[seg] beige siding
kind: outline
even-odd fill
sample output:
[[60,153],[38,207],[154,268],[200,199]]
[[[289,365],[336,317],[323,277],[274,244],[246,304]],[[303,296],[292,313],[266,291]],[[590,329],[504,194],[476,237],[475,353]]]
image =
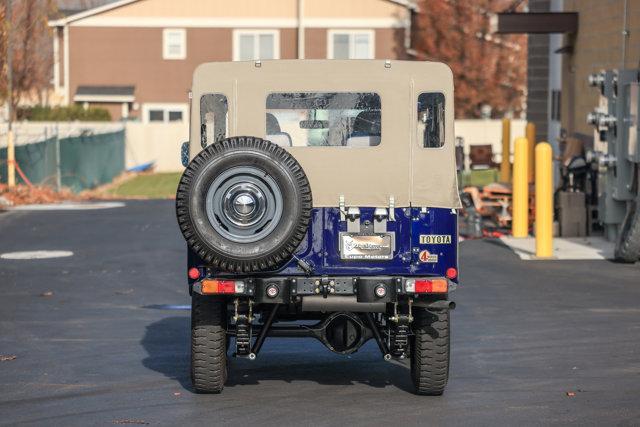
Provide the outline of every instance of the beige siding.
[[[565,0],[565,11],[577,11],[579,15],[579,29],[574,42],[574,53],[565,57],[563,75],[562,100],[562,125],[571,133],[576,132],[588,135],[592,135],[593,129],[585,120],[587,114],[597,105],[599,94],[597,90],[588,86],[587,75],[605,69],[619,69],[622,63],[623,0]],[[640,62],[640,1],[628,1],[628,16],[627,21],[630,34],[627,41],[626,68],[636,68]]]
[[384,18],[393,17],[401,20],[405,19],[408,15],[407,9],[400,5],[384,0],[305,0],[305,17],[316,18],[344,18],[348,17],[363,18]]
[[[180,0],[142,0],[103,13],[98,16],[105,17],[131,18],[140,17],[150,18],[181,17],[228,17],[291,18],[297,18],[298,0]],[[408,12],[405,7],[386,0],[304,0],[304,16],[310,18],[386,18],[393,17],[401,21],[408,17]]]
[[[226,17],[296,18],[297,14],[296,10],[297,0],[178,0],[141,0],[132,4],[111,10],[99,15],[106,17]],[[308,0],[310,2],[321,1],[323,0]]]

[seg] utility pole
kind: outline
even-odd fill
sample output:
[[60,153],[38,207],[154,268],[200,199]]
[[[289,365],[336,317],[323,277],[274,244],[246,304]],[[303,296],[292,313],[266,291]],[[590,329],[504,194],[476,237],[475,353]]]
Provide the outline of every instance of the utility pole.
[[15,186],[15,151],[13,130],[12,126],[13,116],[13,83],[12,60],[13,53],[12,38],[12,0],[6,0],[6,12],[5,14],[7,34],[7,51],[6,55],[7,73],[8,115],[7,150],[7,183],[10,188]]

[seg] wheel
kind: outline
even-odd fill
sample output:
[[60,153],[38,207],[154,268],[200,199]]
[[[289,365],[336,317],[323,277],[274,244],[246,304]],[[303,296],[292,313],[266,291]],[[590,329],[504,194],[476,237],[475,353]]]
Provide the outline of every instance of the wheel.
[[268,141],[252,137],[231,137],[209,145],[194,158],[185,170],[179,183],[176,198],[176,209],[179,226],[190,248],[211,266],[230,272],[255,272],[276,269],[288,261],[306,234],[311,214],[312,198],[309,182],[301,166],[286,150]]
[[450,341],[449,310],[429,311],[417,308],[414,312],[413,332],[411,362],[411,375],[416,394],[423,395],[439,395],[443,393],[448,380],[450,355]]
[[640,203],[640,198],[629,206],[624,220],[621,227],[616,243],[614,256],[617,261],[629,263],[634,263],[640,259],[640,210],[638,206]]
[[192,297],[191,332],[191,376],[193,387],[197,393],[220,393],[223,389],[227,376],[227,351],[226,328],[226,304],[222,301],[194,293]]

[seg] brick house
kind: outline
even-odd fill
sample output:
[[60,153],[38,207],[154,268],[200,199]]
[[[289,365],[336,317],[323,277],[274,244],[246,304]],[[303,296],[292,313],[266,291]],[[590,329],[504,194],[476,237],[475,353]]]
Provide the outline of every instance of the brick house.
[[49,22],[54,34],[54,88],[67,104],[76,103],[107,108],[114,119],[137,119],[143,122],[186,121],[189,89],[194,68],[203,62],[214,61],[269,59],[345,59],[401,59],[406,58],[410,43],[411,15],[416,8],[411,0],[121,0]]

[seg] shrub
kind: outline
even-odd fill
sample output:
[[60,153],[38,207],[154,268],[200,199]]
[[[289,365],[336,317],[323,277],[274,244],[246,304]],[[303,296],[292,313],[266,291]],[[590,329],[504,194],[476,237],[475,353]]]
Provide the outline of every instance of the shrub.
[[37,106],[18,109],[18,120],[41,121],[111,121],[111,116],[109,111],[103,108],[95,108],[91,107],[86,109],[79,105],[74,105],[70,106],[59,106],[55,107],[43,106]]

